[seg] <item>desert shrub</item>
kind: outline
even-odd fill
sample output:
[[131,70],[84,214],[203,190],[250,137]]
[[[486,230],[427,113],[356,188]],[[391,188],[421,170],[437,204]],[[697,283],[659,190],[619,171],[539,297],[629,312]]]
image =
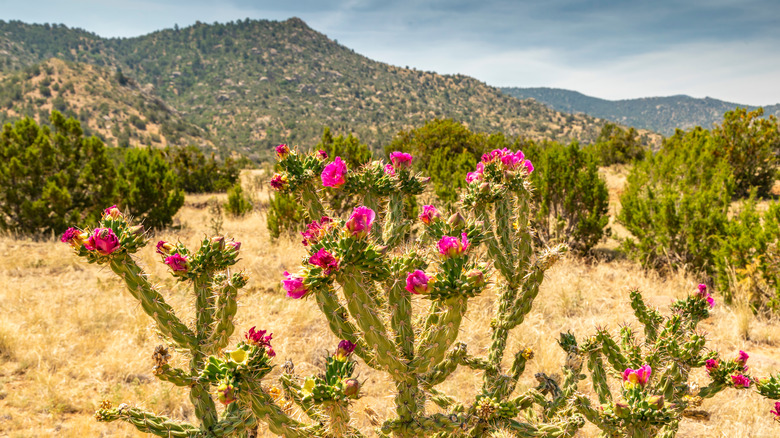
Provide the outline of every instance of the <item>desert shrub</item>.
[[119,167],[120,182],[119,186],[120,200],[117,205],[127,210],[130,214],[143,220],[144,227],[155,229],[161,229],[172,224],[174,215],[184,204],[184,193],[178,186],[176,175],[164,157],[161,151],[149,148],[132,148],[126,150],[123,163]]
[[605,123],[593,147],[602,165],[607,166],[615,164],[623,164],[630,163],[637,160],[642,160],[649,151],[642,141],[636,130],[632,127],[626,130],[615,124],[611,123]]
[[166,157],[175,171],[180,188],[189,193],[224,192],[237,183],[240,173],[240,167],[235,160],[228,158],[220,163],[213,154],[208,159],[204,153],[194,146],[170,148],[165,150]]
[[291,196],[287,194],[277,192],[270,198],[267,219],[267,227],[272,238],[277,238],[283,234],[293,234],[300,231],[304,228],[305,216],[303,207]]
[[741,197],[747,196],[752,188],[756,188],[759,198],[768,196],[777,175],[777,155],[780,150],[780,133],[776,117],[771,115],[767,118],[762,118],[763,112],[761,108],[749,112],[742,107],[725,113],[723,123],[715,127],[712,132],[716,148],[712,150],[714,154],[728,161],[734,176],[735,190],[734,195]]
[[[747,301],[755,310],[766,309],[780,311],[780,253],[777,248],[780,243],[780,203],[772,203],[764,213],[758,212],[754,195],[743,202],[730,221],[726,224],[725,233],[720,240],[715,260],[717,279],[726,301],[730,302],[737,298]],[[747,296],[735,297],[735,293],[743,293]]]
[[608,221],[609,197],[606,183],[598,172],[598,158],[588,149],[583,149],[575,141],[567,146],[557,143],[546,143],[539,145],[530,145],[527,149],[529,158],[536,168],[530,177],[535,188],[534,199],[537,210],[533,222],[539,237],[543,243],[566,243],[573,250],[581,254],[589,251],[603,238]]
[[682,266],[710,273],[714,270],[714,259],[720,240],[726,231],[729,207],[734,191],[734,179],[729,164],[715,155],[712,150],[716,145],[710,132],[699,127],[688,132],[679,131],[664,142],[661,151],[634,165],[628,177],[626,188],[620,199],[622,207],[617,219],[631,232],[632,236],[624,241],[624,248],[645,266],[663,270]]
[[253,207],[253,203],[244,192],[242,187],[239,183],[228,189],[228,198],[224,208],[225,212],[232,216],[237,217],[243,216],[252,211]]
[[55,110],[51,115],[51,128],[37,125],[32,119],[26,118],[4,126],[0,140],[0,229],[23,233],[58,233],[64,231],[68,223],[79,224],[99,218],[103,208],[114,201],[116,196],[117,173],[113,163],[107,156],[104,144],[96,137],[84,138],[80,123],[72,118],[66,118]]

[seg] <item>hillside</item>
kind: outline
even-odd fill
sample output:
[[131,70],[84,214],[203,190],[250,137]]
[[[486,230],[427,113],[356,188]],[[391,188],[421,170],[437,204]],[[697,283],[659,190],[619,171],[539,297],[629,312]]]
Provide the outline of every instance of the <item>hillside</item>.
[[197,145],[204,149],[215,148],[203,130],[183,120],[177,112],[160,99],[143,90],[133,81],[123,76],[89,64],[67,62],[53,58],[40,64],[34,65],[0,80],[0,122],[4,123],[25,116],[33,118],[39,122],[47,120],[51,111],[56,110],[80,120],[82,127],[87,135],[96,135],[106,143],[122,147],[144,145],[155,147]]
[[207,130],[218,146],[263,158],[274,144],[285,142],[305,147],[315,144],[326,124],[339,133],[351,131],[376,148],[384,146],[398,130],[415,127],[432,118],[452,118],[465,123],[473,130],[524,136],[528,138],[590,141],[597,138],[602,122],[590,116],[562,114],[536,102],[515,99],[475,79],[460,75],[444,75],[395,67],[368,59],[314,31],[298,18],[281,22],[248,20],[223,24],[196,24],[186,28],[165,30],[130,39],[106,39],[84,31],[63,26],[31,25],[18,22],[0,22],[0,68],[7,74],[52,57],[120,69],[124,75],[180,111],[185,120]]
[[[575,91],[552,88],[501,88],[503,92],[511,96],[522,99],[532,98],[558,111],[573,113],[581,113],[626,125],[658,132],[668,136],[674,133],[675,128],[687,129],[697,126],[708,128],[714,124],[722,121],[724,112],[740,107],[746,107],[752,110],[756,107],[723,101],[707,97],[703,99],[682,95],[663,97],[654,97],[613,101],[588,96]],[[765,114],[780,115],[780,104],[764,107]]]

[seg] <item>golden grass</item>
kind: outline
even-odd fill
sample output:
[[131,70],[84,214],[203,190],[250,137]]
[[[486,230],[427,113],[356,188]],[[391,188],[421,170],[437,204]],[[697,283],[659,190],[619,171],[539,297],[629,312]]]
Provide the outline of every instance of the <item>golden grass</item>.
[[[152,378],[150,356],[159,341],[149,324],[149,320],[111,272],[76,260],[69,247],[53,240],[37,241],[6,236],[0,238],[0,397],[0,437],[145,437],[123,423],[99,424],[91,417],[101,399],[136,405],[179,419],[195,420],[185,391]],[[557,373],[565,357],[556,343],[558,333],[569,330],[580,338],[592,333],[597,325],[616,330],[621,323],[639,324],[632,318],[627,299],[628,287],[639,287],[652,305],[665,309],[672,300],[695,290],[695,277],[680,272],[663,278],[624,260],[593,264],[569,257],[550,270],[532,312],[510,338],[508,354],[530,345],[537,354],[529,364],[518,390],[533,387],[535,372]],[[292,358],[300,375],[315,372],[328,348],[332,349],[336,342],[313,300],[288,300],[278,286],[282,271],[296,269],[305,251],[296,239],[269,240],[263,211],[237,219],[225,217],[224,232],[242,242],[240,268],[247,270],[252,279],[240,295],[237,334],[255,325],[273,332],[277,364]],[[728,391],[703,404],[713,415],[709,422],[684,421],[679,437],[768,437],[780,435],[780,427],[772,422],[769,402],[747,392]],[[745,338],[739,310],[717,305],[711,318],[702,324],[714,346],[728,356],[742,349],[749,352],[751,369],[758,375],[780,368],[780,341],[776,320],[749,319],[749,336]],[[364,408],[372,408],[382,419],[392,415],[391,382],[385,375],[358,364],[360,379],[366,379],[362,398],[355,403],[355,422],[363,431],[372,430]],[[488,328],[496,295],[490,289],[472,301],[460,334],[472,354],[484,353],[490,342]],[[176,218],[182,229],[157,236],[196,247],[209,228],[208,195],[190,197]],[[140,251],[139,259],[165,291],[164,296],[185,320],[193,318],[188,290],[176,284],[157,258],[152,245]],[[462,368],[440,388],[466,400],[480,390],[481,376]],[[590,426],[579,434],[583,437],[596,437],[596,429]],[[590,394],[589,379],[579,389]],[[262,193],[255,198],[261,205],[268,194]],[[695,375],[698,382],[706,382],[704,373]]]

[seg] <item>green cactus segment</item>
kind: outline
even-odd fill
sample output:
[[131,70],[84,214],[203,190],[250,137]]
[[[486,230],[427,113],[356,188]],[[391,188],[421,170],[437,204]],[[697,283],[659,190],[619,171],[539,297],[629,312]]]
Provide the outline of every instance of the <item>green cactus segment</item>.
[[193,287],[196,298],[196,334],[200,344],[207,339],[211,333],[214,320],[215,302],[211,289],[211,285],[208,276],[204,275],[193,280]]
[[308,183],[303,185],[300,198],[305,209],[310,219],[315,220],[327,215],[326,211],[319,198],[315,189],[312,185],[312,183]]
[[411,421],[417,413],[418,411],[417,401],[419,397],[419,390],[416,377],[406,381],[395,381],[397,391],[395,399],[396,412],[400,420],[407,422]]
[[600,403],[606,403],[612,400],[612,396],[608,386],[606,372],[599,350],[593,350],[588,353],[588,368],[591,373],[592,381],[594,392],[597,393]]
[[218,420],[216,407],[212,398],[209,392],[209,384],[197,383],[191,388],[189,398],[193,406],[196,417],[201,421],[202,427],[207,429],[216,424]]
[[444,302],[442,311],[438,319],[437,324],[429,326],[420,336],[416,357],[410,362],[410,366],[416,369],[417,373],[421,374],[426,372],[434,366],[442,361],[447,351],[457,338],[461,322],[467,308],[467,299],[464,297],[453,297]]
[[658,327],[663,320],[663,318],[657,310],[648,308],[642,298],[641,293],[636,289],[632,289],[630,293],[631,306],[637,319],[644,325],[646,338],[648,342],[653,342],[656,340]]
[[183,370],[176,368],[174,368],[166,364],[162,366],[160,370],[155,372],[155,376],[159,379],[173,384],[180,387],[189,387],[197,380],[188,373]]
[[439,432],[452,433],[457,432],[461,430],[465,423],[463,419],[456,415],[433,414],[429,416],[417,418],[414,422],[410,423],[399,420],[386,421],[381,428],[381,432],[387,434],[393,433],[395,436],[406,437],[413,437],[428,436]]
[[443,382],[456,370],[458,365],[463,363],[466,356],[466,344],[457,342],[443,360],[430,369],[427,374],[423,375],[421,378],[425,388],[430,388]]
[[132,407],[125,405],[121,405],[120,407],[112,409],[101,409],[97,411],[95,415],[98,421],[107,422],[121,420],[131,424],[140,432],[149,433],[162,437],[183,438],[194,437],[198,436],[199,430],[195,426],[184,423],[178,423],[166,417],[157,415]]
[[404,218],[404,205],[405,195],[400,191],[396,191],[390,194],[384,230],[382,235],[382,239],[389,248],[395,248],[402,240],[409,228],[409,224]]
[[246,283],[245,277],[241,272],[233,275],[231,279],[227,280],[217,288],[216,307],[214,314],[215,324],[205,344],[209,346],[208,353],[212,354],[224,348],[228,345],[229,340],[235,329],[233,321],[238,308],[237,301],[237,297],[238,289]]
[[313,399],[307,399],[305,400],[301,393],[302,388],[300,384],[296,381],[295,377],[289,374],[284,373],[280,376],[279,380],[284,390],[285,397],[287,398],[300,407],[303,412],[311,419],[318,422],[323,422],[323,419],[315,404]]
[[304,438],[314,436],[323,436],[319,427],[306,427],[301,423],[287,415],[257,383],[244,380],[239,385],[238,397],[239,403],[243,406],[251,410],[255,417],[260,420],[265,422],[272,433],[289,438]]
[[463,411],[463,406],[452,397],[439,391],[434,388],[428,388],[429,397],[430,401],[434,403],[441,408],[447,410],[451,412],[459,412]]
[[125,254],[112,258],[109,264],[111,270],[123,279],[129,292],[140,302],[143,310],[156,322],[158,330],[164,335],[170,338],[182,348],[192,349],[197,347],[198,342],[191,330],[178,319],[170,305],[167,304],[161,294],[151,285],[143,274],[140,268],[129,255]]
[[239,409],[236,403],[231,403],[226,409],[225,413],[218,423],[214,425],[208,433],[203,433],[204,438],[209,437],[242,436],[241,434],[247,434],[247,436],[254,436],[249,434],[254,432],[259,424],[250,411]]
[[616,372],[621,373],[626,369],[629,368],[627,358],[623,355],[619,346],[612,338],[606,330],[598,330],[597,339],[601,344],[602,353],[603,353],[612,367]]
[[488,256],[493,260],[496,266],[503,277],[508,280],[514,278],[514,268],[507,258],[504,252],[500,246],[496,238],[493,230],[487,208],[478,208],[478,220],[483,222],[483,232],[485,236],[485,240],[484,241],[487,247]]
[[348,318],[348,311],[340,303],[332,287],[329,284],[327,287],[319,288],[315,294],[318,305],[321,311],[327,319],[331,331],[340,339],[348,340],[356,345],[354,353],[364,361],[365,363],[373,368],[377,367],[375,356],[371,349],[367,349],[364,341],[357,336],[358,330]]
[[355,436],[354,429],[349,426],[350,417],[348,407],[345,402],[329,401],[322,404],[321,408],[325,422],[326,432],[328,436],[335,437],[340,437]]
[[706,386],[701,388],[698,393],[698,396],[704,399],[712,397],[720,392],[726,388],[725,384],[718,382],[712,382]]
[[533,234],[530,229],[530,222],[529,220],[531,216],[529,199],[531,195],[528,190],[524,190],[518,193],[517,219],[514,225],[517,229],[518,237],[516,240],[517,254],[517,261],[515,265],[515,269],[517,280],[529,268],[532,255],[534,254],[533,247]]
[[495,219],[497,235],[502,252],[504,255],[508,264],[513,267],[515,266],[516,258],[514,250],[514,241],[513,237],[515,233],[513,229],[514,212],[512,210],[512,201],[509,197],[505,197],[495,203]]
[[389,303],[391,315],[390,322],[392,328],[395,333],[395,343],[398,347],[404,360],[411,360],[414,356],[414,349],[415,337],[414,328],[412,322],[412,313],[411,294],[405,290],[405,274],[395,270],[397,274],[394,279],[394,282],[389,291]]
[[383,321],[375,309],[375,302],[368,293],[369,287],[358,280],[359,274],[345,270],[339,277],[339,282],[346,299],[349,311],[363,333],[365,344],[373,349],[373,356],[378,363],[389,371],[396,380],[408,380],[407,366],[398,359],[398,353],[396,347],[389,337]]

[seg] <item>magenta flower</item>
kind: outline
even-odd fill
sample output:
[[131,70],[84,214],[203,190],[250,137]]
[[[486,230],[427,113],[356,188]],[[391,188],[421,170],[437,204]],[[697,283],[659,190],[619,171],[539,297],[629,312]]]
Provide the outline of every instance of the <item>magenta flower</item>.
[[500,158],[506,170],[513,170],[517,168],[524,163],[524,156],[523,151],[519,150],[515,153],[510,153],[512,152],[504,153]]
[[408,274],[406,281],[406,285],[405,289],[411,293],[418,294],[427,294],[429,291],[428,285],[430,278],[421,270],[416,270],[413,272]]
[[71,227],[66,230],[61,237],[61,242],[70,244],[74,248],[78,249],[87,242],[89,237],[87,233],[76,228]]
[[283,190],[288,184],[288,180],[286,175],[276,174],[271,178],[270,183],[271,187],[276,190]]
[[387,164],[384,168],[384,173],[389,176],[395,176],[396,174],[395,169],[392,164]]
[[411,167],[413,157],[410,154],[397,151],[390,153],[390,159],[394,167],[398,169],[407,169]]
[[749,355],[745,352],[741,350],[739,352],[738,358],[736,359],[736,363],[741,366],[743,367],[743,371],[747,371],[748,369],[747,365],[746,365],[748,358],[749,360]]
[[260,348],[264,348],[266,353],[270,357],[274,357],[275,353],[270,343],[273,333],[269,333],[266,337],[266,330],[261,330],[257,331],[255,325],[245,333],[245,338],[247,343],[256,346]]
[[318,252],[312,255],[309,259],[309,263],[321,267],[323,270],[325,275],[330,275],[334,271],[338,269],[339,264],[339,260],[335,258],[332,254],[323,248],[321,248]]
[[699,283],[698,288],[697,296],[701,298],[706,300],[709,305],[710,309],[714,307],[714,300],[707,290],[707,286],[704,284],[700,284]]
[[85,244],[86,249],[97,252],[102,255],[108,255],[119,249],[120,246],[118,238],[112,229],[108,228],[96,228],[90,236]]
[[226,245],[227,247],[232,249],[233,252],[237,252],[240,250],[241,246],[241,242],[233,241],[229,242],[227,242]]
[[629,368],[625,370],[623,374],[623,378],[624,386],[629,389],[638,386],[644,388],[648,381],[652,373],[652,368],[646,364],[639,368],[635,370]]
[[719,366],[719,360],[717,359],[707,359],[705,363],[705,367],[708,373],[708,374],[713,370],[717,369]]
[[328,158],[328,155],[326,151],[322,150],[318,150],[317,152],[317,156],[321,159],[324,160]]
[[324,215],[319,221],[314,221],[310,223],[305,231],[301,232],[301,234],[304,238],[302,242],[304,246],[308,246],[311,243],[316,243],[320,238],[324,236],[326,232],[330,230],[331,228],[332,219]]
[[447,236],[443,236],[438,243],[438,248],[440,253],[447,258],[458,256],[464,254],[468,250],[469,244],[466,233],[462,233],[460,242],[456,237]]
[[290,148],[285,144],[279,144],[275,149],[277,156],[281,159],[287,156],[290,152]]
[[355,344],[348,340],[341,340],[338,345],[338,346],[334,355],[336,359],[343,362],[351,355],[355,348]]
[[777,402],[775,402],[774,408],[775,409],[770,411],[775,417],[776,422],[777,421],[780,421],[780,401]]
[[371,231],[372,225],[375,219],[375,212],[369,208],[364,206],[360,206],[355,208],[352,214],[345,224],[346,229],[351,233],[353,237],[362,238],[366,236]]
[[161,240],[157,242],[156,248],[156,252],[161,255],[166,255],[168,254],[175,249],[174,245],[168,242]]
[[305,285],[304,285],[302,277],[294,277],[286,271],[284,273],[286,280],[282,280],[282,284],[287,293],[287,296],[294,299],[299,299],[304,297],[309,291]]
[[523,164],[525,167],[528,174],[532,173],[534,171],[534,167],[530,160],[525,160]]
[[176,253],[169,256],[164,259],[164,263],[170,267],[174,273],[185,273],[188,269],[188,261],[187,257],[182,255],[178,253]]
[[419,215],[419,219],[426,225],[430,225],[434,221],[440,219],[441,215],[435,207],[431,205],[423,205],[423,212]]
[[476,171],[467,173],[466,180],[467,183],[470,183],[474,181],[481,181],[484,173],[484,164],[480,161],[478,164],[477,162]]
[[745,388],[749,388],[751,383],[751,381],[749,377],[742,375],[732,375],[731,377],[733,385],[737,388],[743,387]]
[[340,157],[337,156],[332,163],[325,166],[321,175],[321,179],[324,186],[337,188],[342,186],[346,181],[345,177],[347,172],[347,167]]

